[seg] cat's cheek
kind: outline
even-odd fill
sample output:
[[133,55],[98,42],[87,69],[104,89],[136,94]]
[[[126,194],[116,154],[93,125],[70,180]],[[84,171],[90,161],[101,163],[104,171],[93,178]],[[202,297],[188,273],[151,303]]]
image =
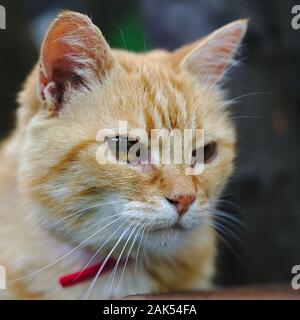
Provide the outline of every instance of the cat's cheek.
[[129,168],[137,171],[143,174],[149,174],[153,173],[155,169],[153,165],[147,163],[133,164],[132,164],[124,163],[129,166]]
[[141,173],[148,174],[153,172],[154,170],[154,166],[150,164],[143,164],[143,162],[140,166],[140,169]]

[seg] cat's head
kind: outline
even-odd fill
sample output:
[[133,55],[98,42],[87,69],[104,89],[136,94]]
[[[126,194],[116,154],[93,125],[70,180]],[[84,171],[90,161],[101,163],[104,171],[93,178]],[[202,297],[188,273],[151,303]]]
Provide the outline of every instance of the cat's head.
[[[234,158],[235,134],[220,85],[226,71],[232,63],[234,55],[246,30],[247,21],[240,20],[227,25],[201,40],[170,53],[161,50],[140,54],[111,50],[100,31],[86,16],[71,12],[63,12],[51,25],[42,45],[39,65],[29,79],[20,98],[21,103],[20,116],[29,117],[22,134],[22,146],[19,159],[20,166],[19,175],[21,192],[35,219],[58,235],[75,243],[85,241],[85,245],[97,248],[105,242],[109,248],[122,236],[125,242],[130,236],[137,244],[144,234],[143,246],[153,251],[172,250],[193,230],[205,223],[232,171]],[[167,129],[163,134],[168,136],[172,128],[182,132],[186,129],[204,129],[204,138],[197,145],[191,142],[183,152],[191,154],[197,149],[204,150],[204,171],[200,174],[187,174],[187,168],[196,169],[199,163],[183,163],[155,164],[140,159],[131,164],[126,161],[126,146],[131,147],[138,141],[142,147],[153,129]],[[125,139],[125,147],[115,155],[110,149],[113,142],[121,143]],[[102,162],[104,155],[98,152],[100,146],[108,148],[107,164]],[[127,132],[117,132],[120,121],[127,123]],[[147,161],[160,154],[160,150],[150,150]],[[141,129],[147,134],[142,137],[134,136],[134,129]],[[98,134],[108,129],[108,134],[100,139]],[[115,163],[114,156],[119,157],[120,163]],[[128,131],[131,139],[127,144]]]

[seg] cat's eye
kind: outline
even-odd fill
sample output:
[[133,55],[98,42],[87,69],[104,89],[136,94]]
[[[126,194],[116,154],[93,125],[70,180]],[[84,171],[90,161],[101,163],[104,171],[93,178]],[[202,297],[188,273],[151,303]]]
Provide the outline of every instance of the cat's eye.
[[108,145],[109,149],[113,155],[114,155],[117,160],[125,161],[128,163],[136,164],[140,159],[140,149],[139,140],[137,139],[130,138],[126,136],[113,136],[115,137],[111,137],[107,138]]
[[[203,149],[203,157],[204,164],[206,164],[210,162],[215,158],[217,151],[217,143],[213,141],[206,144]],[[197,162],[199,162],[200,159],[197,158],[197,150],[193,150],[192,155],[194,159],[193,167],[194,166],[195,166]],[[202,153],[200,153],[201,154],[202,156]]]
[[204,163],[208,163],[212,161],[215,158],[217,150],[217,145],[215,141],[209,143],[204,146]]

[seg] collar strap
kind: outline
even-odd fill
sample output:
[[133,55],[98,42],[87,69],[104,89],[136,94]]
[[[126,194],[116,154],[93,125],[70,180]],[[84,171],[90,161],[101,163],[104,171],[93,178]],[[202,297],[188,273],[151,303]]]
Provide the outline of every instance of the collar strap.
[[[60,284],[63,288],[75,285],[93,278],[96,276],[99,270],[103,265],[104,261],[90,267],[85,268],[77,272],[61,276],[59,279]],[[113,270],[113,269],[116,265],[116,260],[112,258],[110,258],[105,264],[102,271],[101,270],[101,275]],[[124,263],[120,263],[121,266]]]

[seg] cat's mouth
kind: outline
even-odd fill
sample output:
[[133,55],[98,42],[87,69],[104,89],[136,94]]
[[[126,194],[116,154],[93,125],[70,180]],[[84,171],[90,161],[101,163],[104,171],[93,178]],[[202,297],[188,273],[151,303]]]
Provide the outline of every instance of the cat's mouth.
[[187,231],[179,222],[178,220],[176,223],[168,228],[166,229],[169,229],[173,231],[182,231],[180,232],[184,231]]
[[179,221],[178,221],[173,224],[169,226],[164,226],[156,227],[156,228],[151,230],[152,235],[153,234],[156,234],[164,232],[166,233],[169,232],[187,232],[188,230],[181,225]]

